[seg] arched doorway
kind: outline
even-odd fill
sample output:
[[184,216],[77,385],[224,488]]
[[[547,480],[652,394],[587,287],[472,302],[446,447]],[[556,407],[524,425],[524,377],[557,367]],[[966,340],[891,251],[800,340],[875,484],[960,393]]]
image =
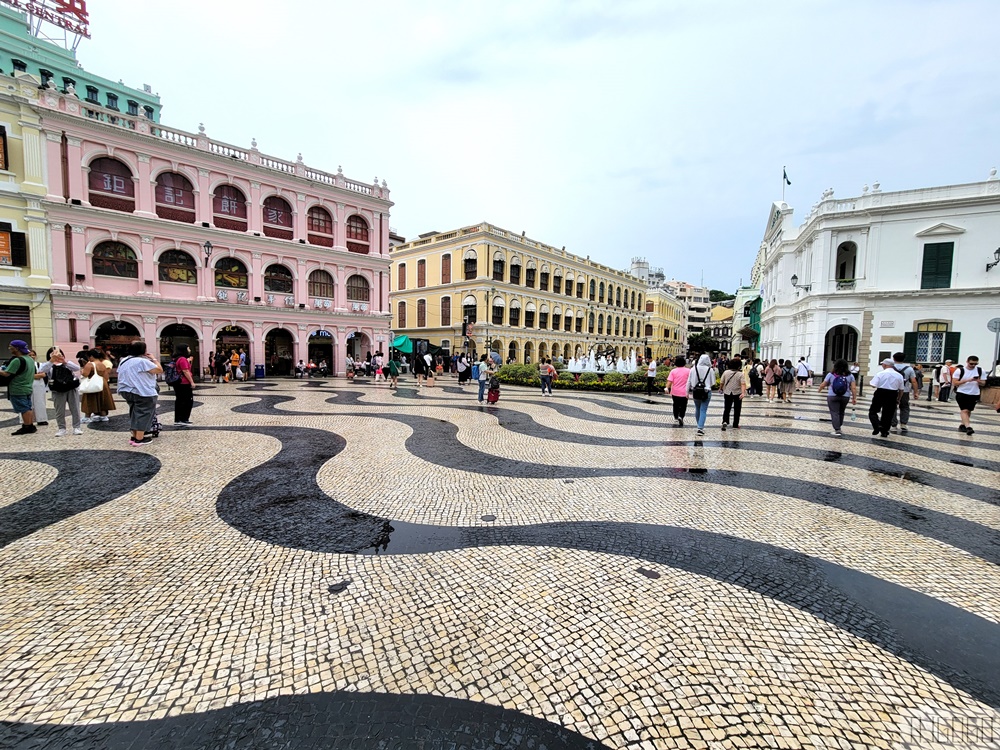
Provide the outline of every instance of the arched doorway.
[[[364,362],[367,354],[371,353],[373,357],[375,353],[372,349],[371,341],[368,336],[361,332],[354,332],[347,335],[346,351],[354,360]],[[412,354],[410,358],[412,361]]]
[[127,321],[107,321],[99,326],[94,335],[95,346],[100,346],[107,352],[111,353],[116,362],[127,353],[128,344],[143,337],[137,327]]
[[230,325],[220,329],[216,336],[215,351],[223,353],[227,361],[231,358],[233,351],[239,353],[241,348],[246,354],[246,362],[248,370],[252,373],[250,358],[250,337],[246,330],[240,326]]
[[569,344],[565,344],[563,348],[563,361],[568,362],[571,357],[571,350]]
[[333,336],[331,332],[321,329],[312,333],[308,339],[308,360],[314,362],[320,369],[322,363],[326,362],[326,373],[335,372],[333,352]]
[[577,343],[574,350],[574,357],[578,359],[583,355],[583,347]]
[[832,371],[832,364],[839,359],[845,359],[849,364],[857,360],[858,354],[858,330],[848,325],[838,325],[828,330],[825,338],[824,357],[823,365],[825,373]]
[[291,375],[294,364],[294,341],[291,333],[283,328],[277,328],[268,332],[265,338],[265,357],[266,371],[268,375],[279,376]]
[[507,362],[516,363],[518,358],[518,347],[516,341],[511,341],[508,347]]
[[539,362],[543,359],[548,359],[548,351],[546,343],[540,343],[538,348],[538,352]]
[[524,364],[530,364],[532,361],[533,350],[534,348],[532,342],[526,342],[524,346]]
[[162,360],[169,360],[173,355],[175,348],[179,345],[187,345],[191,350],[193,359],[192,364],[192,373],[198,377],[202,371],[202,363],[203,359],[200,352],[199,338],[195,329],[187,324],[176,323],[166,326],[162,331],[159,338],[159,355]]

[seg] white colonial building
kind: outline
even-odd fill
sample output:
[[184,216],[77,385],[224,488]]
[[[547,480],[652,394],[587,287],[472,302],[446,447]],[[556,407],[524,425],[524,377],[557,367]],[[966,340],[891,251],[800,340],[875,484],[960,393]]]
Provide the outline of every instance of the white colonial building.
[[947,358],[959,361],[976,354],[984,365],[994,364],[994,334],[987,330],[987,321],[1000,315],[1000,266],[988,268],[1000,258],[1000,181],[994,168],[984,182],[884,193],[877,182],[857,197],[837,200],[828,189],[799,226],[793,222],[793,211],[785,202],[772,204],[759,256],[762,299],[760,351],[764,358],[808,357],[816,369],[827,371],[836,358],[859,361],[863,373],[872,374],[879,360],[901,349],[909,361],[933,365]]

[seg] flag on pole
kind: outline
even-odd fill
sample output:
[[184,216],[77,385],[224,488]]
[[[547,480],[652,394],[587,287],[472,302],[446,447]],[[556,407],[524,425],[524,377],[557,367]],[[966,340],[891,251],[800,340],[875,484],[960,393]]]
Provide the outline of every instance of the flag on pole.
[[790,186],[792,184],[788,178],[786,168],[783,167],[783,177],[786,184]]

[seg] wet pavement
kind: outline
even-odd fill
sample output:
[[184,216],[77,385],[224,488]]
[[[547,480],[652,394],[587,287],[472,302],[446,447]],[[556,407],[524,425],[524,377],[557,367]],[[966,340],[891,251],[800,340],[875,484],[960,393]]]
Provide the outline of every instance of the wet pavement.
[[832,437],[823,397],[801,394],[790,407],[747,400],[741,430],[720,431],[721,404],[713,402],[704,439],[672,423],[669,401],[634,395],[563,392],[543,400],[531,389],[505,388],[499,405],[487,407],[446,379],[430,390],[331,380],[279,380],[198,388],[193,428],[170,428],[170,396],[161,400],[162,436],[146,449],[127,448],[124,413],[72,437],[0,435],[0,473],[17,479],[0,492],[0,747],[525,748],[933,747],[930,729],[950,727],[949,747],[1000,747],[1000,417],[983,408],[973,438],[958,434],[955,405],[916,405],[907,435],[873,440],[863,414]]

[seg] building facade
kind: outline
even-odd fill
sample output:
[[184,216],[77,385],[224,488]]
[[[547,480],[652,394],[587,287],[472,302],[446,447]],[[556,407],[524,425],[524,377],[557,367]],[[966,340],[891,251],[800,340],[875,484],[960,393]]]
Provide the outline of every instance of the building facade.
[[836,199],[828,189],[799,226],[793,222],[793,210],[785,203],[771,204],[763,240],[761,338],[760,350],[764,357],[808,357],[817,369],[829,370],[835,359],[858,360],[864,373],[873,374],[877,362],[896,351],[903,351],[910,362],[934,365],[947,358],[960,362],[973,353],[984,364],[994,364],[994,334],[987,330],[987,322],[1000,314],[1000,249],[1000,181],[994,168],[983,182],[884,193],[877,182],[854,198]]
[[688,337],[701,335],[709,328],[710,320],[710,297],[708,288],[696,286],[682,281],[670,280],[664,282],[663,286],[672,292],[685,306],[687,333]]
[[39,91],[37,80],[24,73],[18,73],[14,77],[0,76],[0,210],[0,350],[5,356],[9,342],[16,339],[26,340],[33,348],[48,348],[53,340],[48,242],[43,201],[46,194],[45,181],[43,138],[35,105]]
[[645,355],[660,360],[666,358],[672,359],[686,352],[685,307],[666,287],[647,287],[646,316],[644,335],[644,346],[647,350]]
[[734,317],[734,308],[723,303],[712,307],[710,312],[709,325],[705,332],[718,342],[718,348],[721,353],[731,354]]
[[[759,287],[752,285],[738,287],[734,301],[731,343],[731,354],[756,354],[759,337],[759,308],[760,292]],[[755,336],[746,336],[743,332],[750,330],[754,331]],[[755,319],[754,313],[755,307],[758,313]]]
[[[499,353],[504,360],[530,364],[542,357],[567,360],[595,348],[627,357],[631,352],[642,353],[646,285],[636,277],[483,222],[448,232],[430,234],[392,248],[392,297],[394,333],[424,340],[450,352],[463,351],[475,357],[489,349]],[[468,326],[466,338],[462,336],[463,324]]]
[[297,360],[326,359],[334,372],[343,373],[346,352],[359,356],[388,346],[389,192],[384,182],[367,184],[307,167],[300,156],[294,163],[262,154],[255,146],[245,149],[208,138],[203,128],[194,134],[164,127],[144,114],[127,115],[51,87],[42,90],[38,101],[47,177],[46,209],[52,260],[52,299],[56,342],[72,351],[93,343],[119,350],[136,337],[145,339],[150,349],[166,356],[177,343],[190,344],[201,367],[211,351],[245,348],[253,364],[262,364],[276,374],[286,374]]

